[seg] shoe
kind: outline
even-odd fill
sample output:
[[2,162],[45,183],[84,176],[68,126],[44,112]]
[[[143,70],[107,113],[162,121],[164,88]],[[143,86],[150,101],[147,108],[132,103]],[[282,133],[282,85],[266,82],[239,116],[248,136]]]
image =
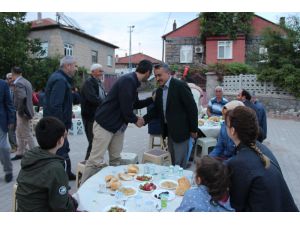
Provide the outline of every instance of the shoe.
[[72,173],[70,173],[68,174],[69,180],[70,181],[76,180],[76,175]]
[[13,161],[18,160],[23,158],[23,155],[14,155],[16,156],[10,159]]
[[5,180],[7,183],[11,182],[13,178],[13,174],[6,174],[5,176]]

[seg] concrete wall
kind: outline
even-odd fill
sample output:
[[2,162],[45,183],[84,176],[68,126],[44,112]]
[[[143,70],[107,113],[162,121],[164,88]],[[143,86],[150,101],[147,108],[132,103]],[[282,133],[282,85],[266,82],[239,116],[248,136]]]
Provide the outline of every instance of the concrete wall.
[[[95,41],[90,40],[66,31],[59,29],[50,29],[52,30],[31,31],[29,37],[32,38],[39,38],[43,42],[48,41],[48,56],[52,57],[57,55],[62,56],[64,55],[64,43],[73,44],[73,55],[76,59],[79,66],[83,66],[89,69],[92,63],[92,50],[97,51],[98,53],[98,61],[103,67],[105,72],[110,74],[115,73],[115,52],[114,48],[101,44]],[[112,66],[107,66],[107,59],[108,55],[111,55],[113,61]]]

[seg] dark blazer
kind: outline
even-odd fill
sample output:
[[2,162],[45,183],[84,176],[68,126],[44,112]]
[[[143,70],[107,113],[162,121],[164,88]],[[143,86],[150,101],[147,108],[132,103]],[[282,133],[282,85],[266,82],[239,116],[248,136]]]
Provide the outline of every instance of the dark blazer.
[[45,91],[45,95],[43,113],[43,117],[49,116],[53,116],[57,118],[62,121],[65,125],[67,129],[70,129],[72,124],[72,93],[71,89],[72,85],[72,78],[70,77],[61,70],[58,70],[51,75],[48,80],[46,86]]
[[4,81],[5,80],[0,79],[0,127],[3,132],[8,132],[8,125],[11,124],[15,123],[15,110],[12,101],[8,84]]
[[99,86],[98,82],[94,77],[90,76],[84,83],[81,89],[81,112],[82,118],[83,118],[90,121],[94,121],[95,113],[98,106],[102,103],[104,99],[99,98]]
[[133,113],[133,109],[138,109],[143,108],[153,103],[152,96],[144,100],[139,100],[138,95],[137,89],[140,85],[135,72],[124,75],[119,78],[113,86],[106,97],[101,106],[97,108],[95,115],[95,121],[99,124],[105,129],[115,134],[123,125],[127,125],[129,123],[137,123],[137,116]]
[[198,124],[198,113],[197,106],[194,100],[191,90],[185,82],[172,78],[171,78],[169,86],[168,94],[167,99],[166,114],[167,126],[165,126],[165,120],[163,110],[163,90],[161,87],[157,89],[156,94],[155,102],[154,103],[155,107],[146,115],[144,117],[145,122],[148,123],[154,118],[160,115],[162,134],[164,138],[169,135],[176,142],[182,142],[186,140],[190,137],[190,132],[197,132]]
[[297,207],[282,174],[277,161],[274,156],[268,148],[262,144],[257,144],[258,148],[272,160],[271,164],[269,168],[265,168],[258,155],[247,146],[239,146],[236,156],[232,157],[232,159],[228,161],[228,165],[232,173],[231,178],[230,196],[231,200],[231,206],[238,211],[267,212],[281,212],[298,211]]

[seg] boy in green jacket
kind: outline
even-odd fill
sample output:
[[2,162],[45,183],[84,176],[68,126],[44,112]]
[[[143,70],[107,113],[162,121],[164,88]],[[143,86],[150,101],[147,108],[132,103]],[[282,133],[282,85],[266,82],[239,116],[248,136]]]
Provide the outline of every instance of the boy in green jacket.
[[38,211],[42,212],[53,211],[75,211],[78,205],[76,201],[72,196],[68,194],[68,177],[65,171],[65,163],[64,159],[56,154],[56,152],[64,143],[64,137],[67,134],[63,123],[54,117],[45,117],[40,120],[35,128],[36,136],[39,147],[36,147],[27,152],[22,159],[21,164],[21,170],[18,176],[17,181],[18,185],[16,193],[17,205],[17,211]]

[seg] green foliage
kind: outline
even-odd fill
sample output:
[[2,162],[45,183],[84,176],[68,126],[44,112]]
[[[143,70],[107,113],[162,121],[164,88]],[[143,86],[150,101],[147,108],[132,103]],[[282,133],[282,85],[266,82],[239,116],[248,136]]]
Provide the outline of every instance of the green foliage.
[[83,83],[84,79],[85,81],[86,76],[88,73],[87,69],[84,67],[78,67],[78,69],[74,77],[74,79],[73,86],[76,87],[81,87]]
[[24,22],[26,13],[22,12],[2,12],[0,15],[0,69],[0,75],[2,76],[9,72],[13,66],[17,65],[23,67],[27,64],[31,54],[33,55],[41,50],[40,44],[38,40],[29,40],[27,39],[29,32],[30,24]]
[[210,64],[208,67],[210,72],[211,71],[215,71],[218,76],[220,81],[221,80],[223,79],[223,76],[230,75],[248,74],[252,74],[256,72],[254,68],[248,65],[247,64],[234,62],[235,63],[222,63]]
[[276,85],[288,91],[297,97],[300,97],[300,29],[300,18],[293,16],[288,18],[287,18],[285,26],[283,28],[285,32],[275,31],[274,30],[266,29],[263,34],[263,46],[268,49],[268,53],[261,56],[257,56],[256,60],[262,62],[257,65],[258,78],[263,81],[272,81]]
[[203,42],[206,40],[206,37],[213,36],[228,36],[234,40],[237,38],[238,34],[242,34],[247,35],[251,32],[251,23],[254,13],[248,12],[204,12],[199,15],[200,22],[201,38]]

